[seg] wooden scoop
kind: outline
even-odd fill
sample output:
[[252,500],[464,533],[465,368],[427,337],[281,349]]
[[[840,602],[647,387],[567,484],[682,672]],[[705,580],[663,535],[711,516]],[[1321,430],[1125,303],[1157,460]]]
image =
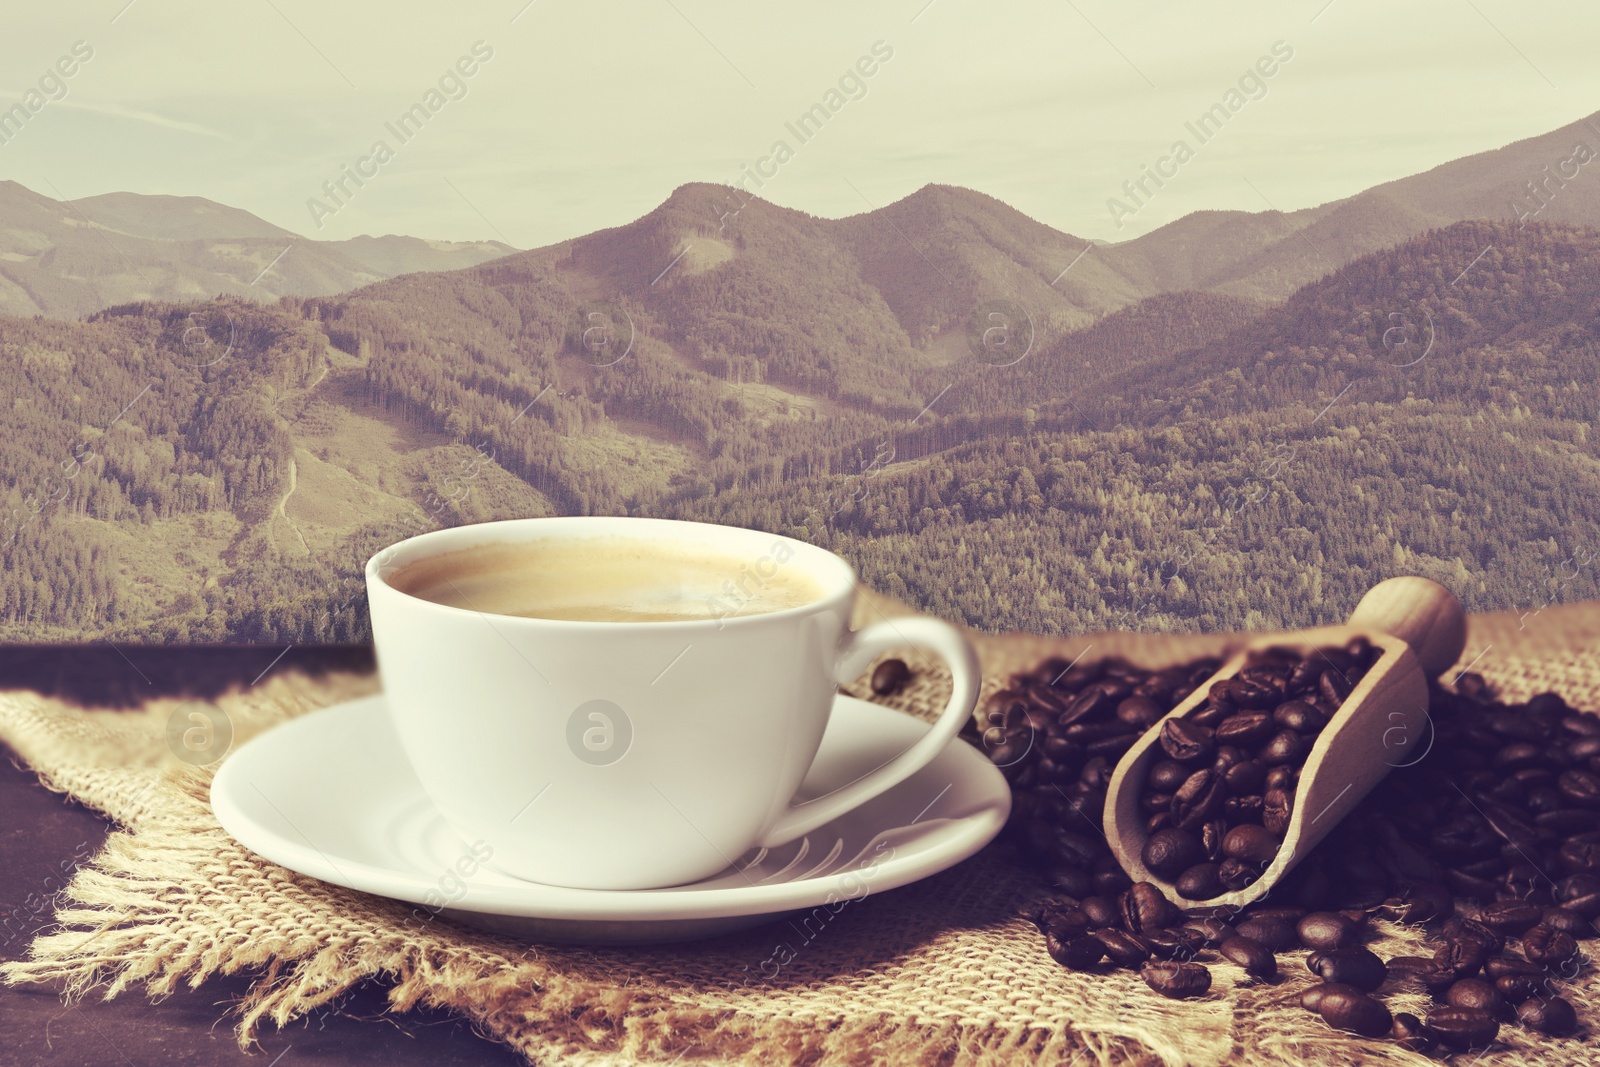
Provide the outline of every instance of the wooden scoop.
[[[1241,906],[1262,897],[1339,822],[1392,769],[1421,759],[1432,739],[1428,718],[1427,678],[1436,677],[1458,660],[1465,643],[1465,615],[1462,606],[1446,588],[1421,577],[1398,577],[1379,583],[1362,598],[1346,625],[1323,627],[1253,639],[1124,754],[1110,782],[1104,817],[1109,844],[1126,873],[1136,881],[1151,881],[1178,907]],[[1359,635],[1383,651],[1318,736],[1301,772],[1290,821],[1276,858],[1252,885],[1201,902],[1180,897],[1171,885],[1149,872],[1141,858],[1147,835],[1139,800],[1149,768],[1163,756],[1158,740],[1162,724],[1203,705],[1213,684],[1239,673],[1252,650],[1280,647],[1304,649],[1341,645]]]

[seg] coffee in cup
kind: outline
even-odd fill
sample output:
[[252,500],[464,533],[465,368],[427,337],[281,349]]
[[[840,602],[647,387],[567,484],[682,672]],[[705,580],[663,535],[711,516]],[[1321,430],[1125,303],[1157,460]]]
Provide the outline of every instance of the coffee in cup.
[[482,544],[422,558],[398,570],[388,581],[397,590],[435,603],[491,614],[557,620],[619,622],[671,622],[761,614],[803,606],[823,597],[823,586],[799,568],[785,568],[774,558],[763,574],[744,560],[673,541],[657,541],[614,536],[591,540],[560,540]]

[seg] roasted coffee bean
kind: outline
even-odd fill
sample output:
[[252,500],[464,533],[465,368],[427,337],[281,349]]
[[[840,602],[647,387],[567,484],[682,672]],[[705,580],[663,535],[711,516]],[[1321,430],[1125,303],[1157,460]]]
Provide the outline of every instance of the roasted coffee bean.
[[1521,900],[1502,900],[1486,906],[1479,912],[1478,921],[1502,936],[1519,934],[1538,923],[1542,915],[1541,908]]
[[1573,769],[1561,773],[1556,781],[1556,790],[1570,803],[1584,807],[1600,808],[1600,775],[1581,769]]
[[1264,798],[1259,795],[1228,797],[1222,804],[1222,815],[1225,821],[1235,825],[1243,823],[1260,824],[1264,805]]
[[1093,883],[1089,873],[1081,868],[1067,864],[1050,864],[1045,867],[1042,880],[1051,890],[1073,897],[1081,897],[1088,894],[1093,887]]
[[1276,959],[1273,952],[1258,941],[1246,936],[1236,934],[1223,941],[1218,947],[1221,954],[1253,976],[1268,978],[1275,977],[1277,973]]
[[1318,982],[1304,989],[1300,997],[1300,1004],[1306,1011],[1317,1012],[1323,996],[1332,988],[1336,988],[1325,982]]
[[1297,933],[1300,940],[1306,947],[1318,950],[1329,950],[1346,948],[1356,944],[1359,934],[1359,925],[1342,915],[1331,912],[1315,912],[1302,917],[1297,924]]
[[1033,920],[1036,926],[1044,933],[1054,933],[1058,938],[1068,939],[1087,933],[1090,924],[1087,916],[1079,906],[1065,902],[1051,902],[1040,908]]
[[1530,962],[1538,964],[1548,969],[1560,969],[1575,959],[1579,953],[1578,943],[1570,934],[1542,925],[1537,925],[1523,933],[1521,940],[1523,954]]
[[1518,1004],[1545,991],[1546,979],[1527,975],[1513,975],[1509,974],[1494,979],[1494,987],[1510,1004]]
[[1573,838],[1563,843],[1559,850],[1559,859],[1564,870],[1570,874],[1600,874],[1600,842]]
[[1347,984],[1368,992],[1377,989],[1387,977],[1387,969],[1382,959],[1367,949],[1359,947],[1313,952],[1307,959],[1307,967],[1326,981]]
[[1572,1034],[1578,1027],[1577,1015],[1571,1003],[1561,997],[1533,997],[1522,1002],[1516,1009],[1517,1019],[1522,1025],[1538,1032],[1552,1036],[1566,1036]]
[[[1539,907],[1552,902],[1551,889],[1552,884],[1537,867],[1529,862],[1511,863],[1502,879],[1502,885],[1497,894],[1501,900],[1517,900]],[[1521,855],[1523,850],[1519,847],[1511,846],[1514,854]]]
[[1168,821],[1171,821],[1171,809],[1173,809],[1173,795],[1169,793],[1147,793],[1139,798],[1139,808],[1146,814],[1156,814],[1164,812],[1168,815]]
[[1432,883],[1421,883],[1410,888],[1403,898],[1404,904],[1397,921],[1405,923],[1420,923],[1439,918],[1448,918],[1455,909],[1455,900],[1445,886]]
[[1566,802],[1563,798],[1557,802],[1560,806],[1534,814],[1533,821],[1538,831],[1560,835],[1575,835],[1595,830],[1600,813],[1585,809],[1566,807]]
[[1139,938],[1122,930],[1108,927],[1094,930],[1091,935],[1099,941],[1111,962],[1120,967],[1134,968],[1139,966],[1149,959],[1151,954],[1148,946]]
[[1248,759],[1229,766],[1223,773],[1223,778],[1230,795],[1237,796],[1261,793],[1264,784],[1267,770],[1266,765],[1256,759]]
[[1220,811],[1227,797],[1227,788],[1221,776],[1212,769],[1204,769],[1196,772],[1188,777],[1173,796],[1170,805],[1171,816],[1175,825],[1186,830],[1196,830]]
[[1112,760],[1119,759],[1129,749],[1138,738],[1138,734],[1133,731],[1096,740],[1086,745],[1086,751],[1093,756],[1102,756]]
[[1094,894],[1115,897],[1131,887],[1132,881],[1122,869],[1115,857],[1107,854],[1098,859],[1090,870]]
[[1235,928],[1238,935],[1254,940],[1273,952],[1287,951],[1298,946],[1299,942],[1298,936],[1292,923],[1280,918],[1266,918],[1251,916],[1235,924]]
[[1492,950],[1484,941],[1471,937],[1451,937],[1435,951],[1434,960],[1438,970],[1448,971],[1459,977],[1465,977],[1477,973],[1487,960]]
[[1135,695],[1126,698],[1118,703],[1115,713],[1117,720],[1142,731],[1152,726],[1164,716],[1166,711],[1160,703],[1148,696],[1142,695]]
[[1391,1032],[1392,1018],[1387,1006],[1361,990],[1342,983],[1329,983],[1318,1002],[1317,1011],[1328,1025],[1336,1029],[1368,1037],[1377,1037]]
[[1094,895],[1117,897],[1131,887],[1132,881],[1121,868],[1113,856],[1103,856],[1090,871]]
[[1208,900],[1223,893],[1219,864],[1211,862],[1204,862],[1192,866],[1184,870],[1174,881],[1175,890],[1187,900]]
[[1201,827],[1201,838],[1207,860],[1217,862],[1223,860],[1222,844],[1228,829],[1227,823],[1219,818],[1209,821]]
[[1271,789],[1264,794],[1261,815],[1263,827],[1271,833],[1281,838],[1287,831],[1293,814],[1293,795],[1286,789]]
[[1171,759],[1182,764],[1192,764],[1210,759],[1215,749],[1213,734],[1210,729],[1183,719],[1168,719],[1162,725],[1159,736],[1159,744]]
[[1236,826],[1229,831],[1223,842],[1223,853],[1227,857],[1257,864],[1266,864],[1276,857],[1281,842],[1279,838],[1263,827],[1247,824]]
[[1315,692],[1318,678],[1323,667],[1322,663],[1315,657],[1299,658],[1292,669],[1287,684],[1287,691],[1297,693]]
[[1118,702],[1105,691],[1096,687],[1082,690],[1060,715],[1059,722],[1061,726],[1066,727],[1086,719],[1103,718]]
[[1173,793],[1182,785],[1192,772],[1177,762],[1170,760],[1160,760],[1152,766],[1146,779],[1147,788],[1156,792]]
[[1142,967],[1141,974],[1149,987],[1164,996],[1174,999],[1186,999],[1201,996],[1208,992],[1211,984],[1211,974],[1208,968],[1200,964],[1191,962],[1149,962]]
[[1293,790],[1297,780],[1296,768],[1279,766],[1270,768],[1264,782],[1264,788],[1269,789],[1282,789]]
[[1390,979],[1399,980],[1416,980],[1422,975],[1433,971],[1435,967],[1434,961],[1429,957],[1421,956],[1397,956],[1386,961],[1386,970]]
[[1544,908],[1538,924],[1569,934],[1576,940],[1583,940],[1596,937],[1600,933],[1592,921],[1567,908],[1553,906]]
[[1073,723],[1061,731],[1062,736],[1085,746],[1086,751],[1090,751],[1089,746],[1093,743],[1109,738],[1132,735],[1136,735],[1136,731],[1125,724],[1114,720],[1106,721],[1087,720]]
[[1078,746],[1059,735],[1048,734],[1038,743],[1044,757],[1048,758],[1062,768],[1069,768],[1077,757],[1079,753]]
[[1278,726],[1304,734],[1316,734],[1327,724],[1327,719],[1316,706],[1306,701],[1297,699],[1280,704],[1273,712],[1272,719]]
[[1456,917],[1446,920],[1440,931],[1447,939],[1458,938],[1472,938],[1484,942],[1491,953],[1502,951],[1505,946],[1505,938],[1491,928],[1477,920],[1463,917]]
[[1179,918],[1179,912],[1156,886],[1148,882],[1140,882],[1135,884],[1119,898],[1118,904],[1122,925],[1128,932],[1137,934],[1171,925]]
[[1259,865],[1234,858],[1226,858],[1218,866],[1218,877],[1224,888],[1229,891],[1238,891],[1247,887],[1255,881],[1261,871]]
[[898,658],[889,658],[880,663],[874,671],[870,682],[873,693],[880,696],[889,695],[899,692],[910,679],[911,673],[906,663]]
[[1410,1013],[1401,1012],[1394,1015],[1391,1031],[1391,1035],[1402,1048],[1415,1053],[1427,1053],[1437,1042],[1426,1026],[1418,1017]]
[[1544,967],[1529,961],[1510,956],[1497,956],[1488,960],[1483,967],[1485,974],[1492,978],[1514,975],[1521,976],[1544,977]]
[[1600,877],[1586,874],[1575,874],[1562,879],[1555,884],[1553,894],[1555,902],[1561,906],[1591,920],[1600,918]]
[[1321,673],[1318,682],[1318,691],[1321,698],[1330,705],[1337,707],[1341,705],[1348,696],[1352,687],[1342,674],[1336,670],[1326,670]]
[[1461,978],[1451,985],[1446,994],[1446,1002],[1451,1006],[1486,1011],[1498,1017],[1506,1017],[1509,1013],[1509,1005],[1489,981],[1478,978]]
[[1272,736],[1260,750],[1259,757],[1262,761],[1270,766],[1278,766],[1287,765],[1298,766],[1303,763],[1310,751],[1311,744],[1304,735],[1292,730],[1280,730]]
[[1544,761],[1545,754],[1541,746],[1528,742],[1517,742],[1503,747],[1492,756],[1491,765],[1495,770],[1506,774],[1537,766]]
[[1231,924],[1222,918],[1190,918],[1183,924],[1201,935],[1203,943],[1208,947],[1216,947],[1228,939],[1235,936],[1235,932]]
[[1241,709],[1260,710],[1272,709],[1281,699],[1281,695],[1275,687],[1258,683],[1243,677],[1235,677],[1218,683],[1212,687],[1211,696],[1214,702],[1219,695],[1234,706]]
[[1121,920],[1115,903],[1109,898],[1098,896],[1090,896],[1081,899],[1080,908],[1088,919],[1091,929],[1097,929],[1115,925]]
[[1252,748],[1272,737],[1275,729],[1272,715],[1264,711],[1240,711],[1231,715],[1216,726],[1214,736],[1217,744]]
[[1426,1025],[1439,1043],[1454,1051],[1461,1051],[1482,1048],[1492,1043],[1499,1031],[1499,1021],[1491,1014],[1482,1010],[1454,1007],[1438,1007],[1428,1013]]
[[1431,957],[1394,957],[1383,966],[1389,976],[1385,981],[1406,982],[1418,985],[1432,993],[1443,993],[1459,980],[1453,970],[1440,968]]
[[1096,937],[1086,934],[1064,940],[1047,931],[1046,936],[1047,951],[1057,963],[1074,970],[1084,970],[1093,967],[1103,959],[1105,954],[1103,945]]
[[1220,740],[1213,756],[1212,768],[1220,774],[1224,773],[1230,768],[1248,759],[1248,754],[1245,749],[1233,745],[1220,743]]
[[1186,926],[1170,926],[1160,929],[1148,930],[1139,936],[1146,944],[1156,958],[1166,960],[1193,960],[1205,944],[1205,939],[1200,933]]
[[1145,866],[1155,875],[1171,881],[1188,868],[1200,862],[1204,857],[1204,849],[1199,837],[1188,830],[1172,827],[1153,834],[1146,840],[1141,857]]

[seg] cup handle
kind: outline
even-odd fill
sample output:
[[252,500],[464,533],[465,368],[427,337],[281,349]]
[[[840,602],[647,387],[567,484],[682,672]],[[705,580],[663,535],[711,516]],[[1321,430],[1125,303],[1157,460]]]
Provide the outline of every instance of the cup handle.
[[935,618],[911,617],[873,624],[853,634],[841,654],[836,670],[837,681],[852,681],[880,652],[911,646],[937,654],[950,666],[953,687],[948,703],[928,733],[900,755],[858,779],[827,794],[797,805],[791,802],[757,842],[760,847],[774,847],[786,843],[830,821],[896,785],[930,762],[957,734],[975,707],[981,682],[981,669],[974,648],[956,628]]

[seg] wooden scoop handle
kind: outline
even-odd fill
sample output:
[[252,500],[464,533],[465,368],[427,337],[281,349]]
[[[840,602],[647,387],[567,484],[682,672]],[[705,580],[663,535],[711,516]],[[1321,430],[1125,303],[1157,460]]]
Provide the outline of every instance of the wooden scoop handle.
[[1467,613],[1451,592],[1436,582],[1418,576],[1404,576],[1389,579],[1371,588],[1363,597],[1349,617],[1349,625],[1354,628],[1381,631],[1400,638],[1410,647],[1428,677],[1435,679],[1458,660],[1465,646]]

